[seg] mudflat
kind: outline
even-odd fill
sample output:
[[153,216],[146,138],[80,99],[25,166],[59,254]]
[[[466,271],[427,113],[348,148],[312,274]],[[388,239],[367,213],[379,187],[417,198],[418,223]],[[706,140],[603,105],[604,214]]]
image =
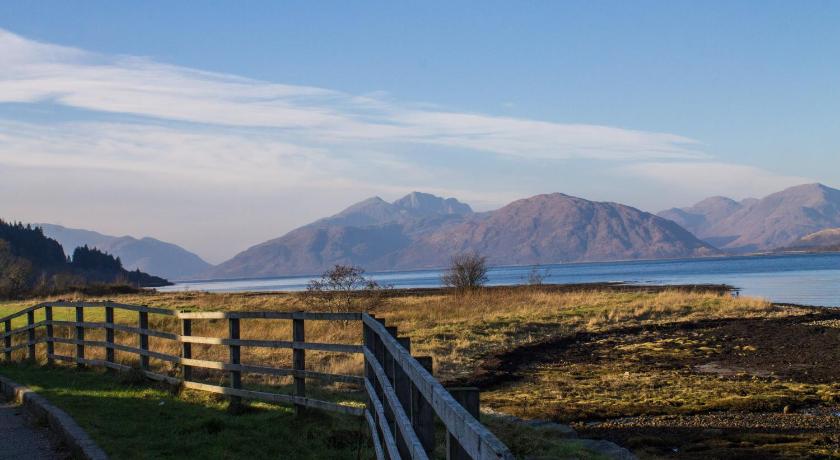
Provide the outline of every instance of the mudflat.
[[609,439],[631,449],[642,458],[822,458],[840,455],[840,366],[840,313],[832,309],[809,308],[787,317],[717,319],[626,327],[599,333],[581,333],[560,339],[521,347],[485,360],[475,379],[486,391],[483,395],[488,405],[522,417],[550,419],[571,424],[582,436]]

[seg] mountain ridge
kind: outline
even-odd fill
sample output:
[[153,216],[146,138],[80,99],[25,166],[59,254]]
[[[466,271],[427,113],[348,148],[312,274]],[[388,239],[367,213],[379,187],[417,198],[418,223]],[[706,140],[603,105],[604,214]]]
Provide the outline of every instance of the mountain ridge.
[[743,253],[770,250],[791,245],[803,236],[827,228],[840,227],[840,190],[818,183],[794,186],[758,199],[746,199],[739,202],[725,198],[735,204],[727,208],[702,206],[709,198],[687,208],[674,208],[660,212],[659,216],[672,220],[711,244],[734,253]]
[[103,234],[92,230],[65,227],[60,225],[39,223],[37,225],[43,229],[45,235],[58,241],[62,246],[67,254],[71,254],[74,248],[84,246],[95,247],[120,258],[124,266],[130,270],[138,269],[145,272],[161,276],[167,279],[185,279],[208,270],[212,266],[197,255],[177,245],[149,237],[136,238],[131,236],[115,236]]
[[356,264],[371,270],[389,270],[445,267],[453,253],[475,250],[487,255],[491,264],[516,264],[715,255],[719,252],[673,222],[619,203],[595,202],[559,193],[539,195],[515,201],[495,211],[476,213],[467,205],[456,200],[415,192],[391,203],[376,197],[351,205],[335,215],[321,219],[249,248],[204,274],[209,278],[237,278],[313,274],[337,264]]

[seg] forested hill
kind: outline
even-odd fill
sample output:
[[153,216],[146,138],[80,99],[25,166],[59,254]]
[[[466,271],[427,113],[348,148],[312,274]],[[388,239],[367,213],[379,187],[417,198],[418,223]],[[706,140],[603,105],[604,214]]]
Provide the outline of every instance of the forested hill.
[[72,258],[66,257],[62,246],[55,240],[46,237],[41,228],[19,223],[10,223],[0,220],[0,298],[13,298],[31,295],[48,295],[86,288],[92,285],[104,285],[146,287],[162,286],[171,284],[165,279],[149,275],[139,271],[128,271],[123,268],[120,259],[94,248],[82,247],[74,249]]

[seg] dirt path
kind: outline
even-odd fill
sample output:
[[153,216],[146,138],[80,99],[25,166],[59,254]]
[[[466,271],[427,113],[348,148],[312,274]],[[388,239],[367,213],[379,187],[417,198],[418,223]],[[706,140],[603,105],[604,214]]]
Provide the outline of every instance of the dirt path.
[[51,441],[48,431],[44,428],[33,427],[24,416],[20,407],[11,403],[0,401],[0,460],[24,459],[41,460],[55,460],[67,458],[59,452]]

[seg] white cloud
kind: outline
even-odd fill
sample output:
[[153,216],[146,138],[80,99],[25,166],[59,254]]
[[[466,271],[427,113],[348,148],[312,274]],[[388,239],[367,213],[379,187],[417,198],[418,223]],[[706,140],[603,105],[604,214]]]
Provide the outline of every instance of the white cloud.
[[0,29],[0,64],[4,70],[0,77],[0,102],[48,102],[92,111],[136,115],[162,120],[179,121],[235,127],[260,127],[286,130],[296,136],[299,143],[328,143],[339,149],[355,142],[397,144],[434,144],[526,158],[578,158],[633,159],[694,158],[701,156],[694,140],[672,134],[638,131],[594,125],[563,124],[469,113],[460,113],[400,106],[379,94],[357,96],[320,88],[278,84],[159,63],[145,58],[100,55],[70,48],[31,41]]
[[[595,161],[591,171],[556,168],[550,160],[619,160],[628,165],[621,174],[700,194],[753,194],[772,191],[805,179],[775,175],[761,169],[709,161],[698,142],[680,135],[584,124],[569,124],[451,111],[426,103],[401,104],[385,93],[354,95],[322,88],[280,84],[159,63],[147,58],[105,55],[29,40],[0,29],[0,103],[43,104],[50,110],[66,106],[80,111],[61,111],[61,119],[31,115],[0,119],[0,192],[16,198],[0,203],[7,218],[60,223],[122,234],[151,235],[198,249],[217,262],[250,245],[267,239],[375,193],[391,199],[415,189],[459,198],[485,210],[531,193],[561,191],[586,195],[604,163]],[[508,166],[533,165],[540,174],[512,173]],[[449,155],[442,166],[440,155]],[[475,161],[482,154],[489,161]]]
[[720,195],[741,199],[749,197],[761,197],[788,187],[815,181],[804,177],[784,175],[753,166],[710,161],[706,162],[687,161],[689,162],[646,162],[631,164],[617,171],[620,175],[628,173],[667,186],[677,194],[703,198]]

